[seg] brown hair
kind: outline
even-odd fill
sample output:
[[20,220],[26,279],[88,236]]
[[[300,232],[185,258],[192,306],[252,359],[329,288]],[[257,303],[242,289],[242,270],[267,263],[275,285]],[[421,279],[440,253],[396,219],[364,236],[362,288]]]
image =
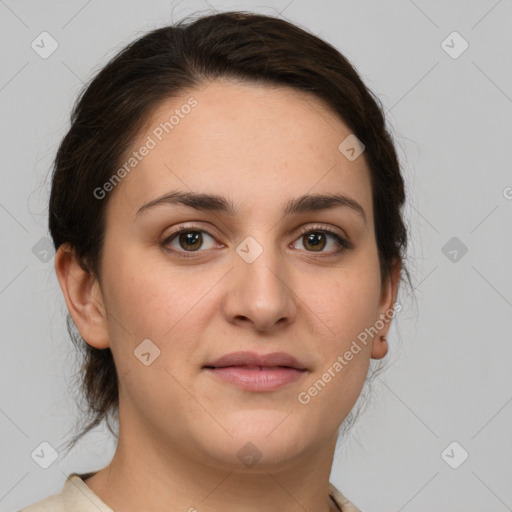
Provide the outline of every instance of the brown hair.
[[[283,85],[311,93],[328,105],[365,145],[364,155],[371,174],[376,241],[383,281],[388,277],[395,263],[403,261],[408,236],[401,214],[405,198],[404,185],[395,149],[386,125],[380,102],[366,87],[351,64],[333,46],[289,22],[271,16],[237,11],[209,15],[151,31],[123,48],[86,86],[77,100],[71,115],[71,126],[61,143],[54,162],[49,211],[49,226],[56,250],[64,243],[70,244],[82,268],[101,279],[99,272],[104,234],[105,209],[109,199],[98,200],[92,192],[113,177],[122,157],[130,147],[150,111],[162,101],[189,89],[203,85],[218,77],[266,85]],[[80,389],[86,404],[86,426],[71,440],[70,447],[104,419],[113,434],[108,418],[118,413],[118,378],[110,349],[98,350],[83,341],[68,313],[67,320],[69,333],[83,356]]]

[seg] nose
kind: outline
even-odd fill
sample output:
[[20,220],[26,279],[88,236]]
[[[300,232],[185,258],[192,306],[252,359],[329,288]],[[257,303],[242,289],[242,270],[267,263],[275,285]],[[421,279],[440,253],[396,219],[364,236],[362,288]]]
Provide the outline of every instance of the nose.
[[234,257],[234,267],[228,275],[229,280],[225,297],[222,304],[223,312],[228,322],[240,325],[251,324],[254,330],[261,332],[268,332],[288,325],[294,321],[297,311],[297,297],[293,290],[293,285],[283,257],[271,248],[271,244],[259,244],[255,239],[248,237],[247,241],[240,244]]

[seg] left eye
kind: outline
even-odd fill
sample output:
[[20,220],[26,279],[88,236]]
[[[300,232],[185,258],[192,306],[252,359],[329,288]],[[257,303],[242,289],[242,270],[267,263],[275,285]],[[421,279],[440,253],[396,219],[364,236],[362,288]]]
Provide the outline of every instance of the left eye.
[[[304,247],[313,248],[307,252],[329,252],[336,253],[349,248],[348,243],[336,233],[325,229],[310,229],[302,232],[298,240],[302,240]],[[330,244],[334,246],[332,251],[322,251],[328,244],[329,238],[335,241]]]

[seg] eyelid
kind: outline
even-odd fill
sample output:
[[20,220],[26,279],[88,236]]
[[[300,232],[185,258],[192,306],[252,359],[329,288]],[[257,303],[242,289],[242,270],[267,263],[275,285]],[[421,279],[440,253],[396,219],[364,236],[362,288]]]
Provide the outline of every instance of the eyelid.
[[320,231],[327,232],[327,233],[335,235],[349,243],[349,239],[345,232],[336,228],[334,228],[327,224],[317,223],[309,226],[302,226],[299,230],[299,234],[302,235],[307,234],[311,232]]

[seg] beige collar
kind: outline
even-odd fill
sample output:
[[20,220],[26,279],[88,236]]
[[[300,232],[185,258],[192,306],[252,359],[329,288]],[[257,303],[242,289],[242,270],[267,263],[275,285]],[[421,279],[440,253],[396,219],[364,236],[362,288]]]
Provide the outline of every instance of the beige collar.
[[[110,508],[85,484],[84,480],[95,473],[80,474],[72,473],[68,477],[60,494],[53,495],[35,504],[25,508],[21,512],[44,512],[48,511],[71,512],[115,512]],[[341,492],[336,489],[333,484],[329,483],[329,493],[341,512],[361,512],[357,508],[344,497]]]

